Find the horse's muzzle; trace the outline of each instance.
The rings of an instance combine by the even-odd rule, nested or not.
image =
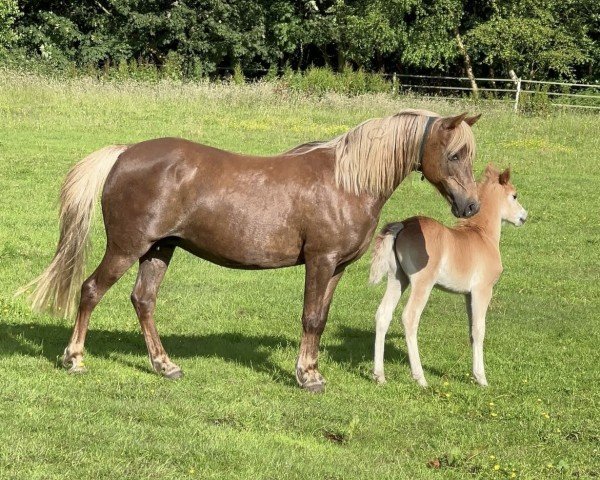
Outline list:
[[[480,203],[469,198],[463,205],[459,206],[457,202],[453,200],[451,211],[455,217],[464,218],[469,218],[473,216],[479,212],[480,207]]]

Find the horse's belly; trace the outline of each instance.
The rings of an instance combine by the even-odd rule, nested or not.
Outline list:
[[[242,225],[222,225],[218,228],[212,228],[206,225],[198,225],[194,228],[189,228],[179,236],[180,240],[179,246],[199,257],[225,267],[245,269],[263,269],[287,267],[304,263],[302,248],[303,242],[298,232],[288,228],[276,228],[272,225],[268,228],[246,228]]]

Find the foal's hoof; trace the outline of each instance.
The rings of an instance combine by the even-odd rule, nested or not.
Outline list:
[[[488,386],[488,384],[485,373],[479,374],[478,374],[474,372],[473,375],[473,376],[478,384],[479,386],[486,387]]]
[[[423,376],[419,378],[415,378],[416,381],[419,386],[423,388],[427,388],[428,387],[428,383]]]
[[[386,384],[386,379],[384,375],[382,374],[375,374],[375,372],[372,376],[373,380],[379,385],[383,385]]]

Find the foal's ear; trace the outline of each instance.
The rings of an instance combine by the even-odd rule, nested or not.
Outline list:
[[[471,117],[467,117],[463,120],[470,126],[473,126],[481,117],[481,112],[480,114]]]
[[[504,185],[508,183],[510,179],[510,167],[509,167],[506,169],[500,174],[499,179],[499,183],[502,185]]]
[[[442,127],[449,130],[455,129],[467,116],[468,112],[463,113],[453,117],[447,117],[443,118],[442,123]]]
[[[489,163],[486,167],[484,171],[484,177],[491,179],[495,177],[497,178],[498,177],[500,173],[495,166],[491,163]]]

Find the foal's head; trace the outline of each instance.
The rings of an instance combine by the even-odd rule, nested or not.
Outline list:
[[[480,115],[469,117],[464,113],[453,117],[431,118],[430,134],[424,139],[425,143],[422,148],[421,170],[426,179],[435,186],[451,205],[452,213],[457,217],[467,218],[476,214],[480,209],[477,187],[472,171],[475,152],[475,141],[470,127],[479,119]]]
[[[484,174],[484,178],[480,185],[480,195],[482,199],[485,197],[485,202],[496,202],[499,208],[502,221],[509,222],[516,226],[522,226],[525,222],[527,218],[527,211],[522,207],[517,199],[517,192],[515,187],[510,181],[510,167],[501,172],[491,164],[486,167]]]

